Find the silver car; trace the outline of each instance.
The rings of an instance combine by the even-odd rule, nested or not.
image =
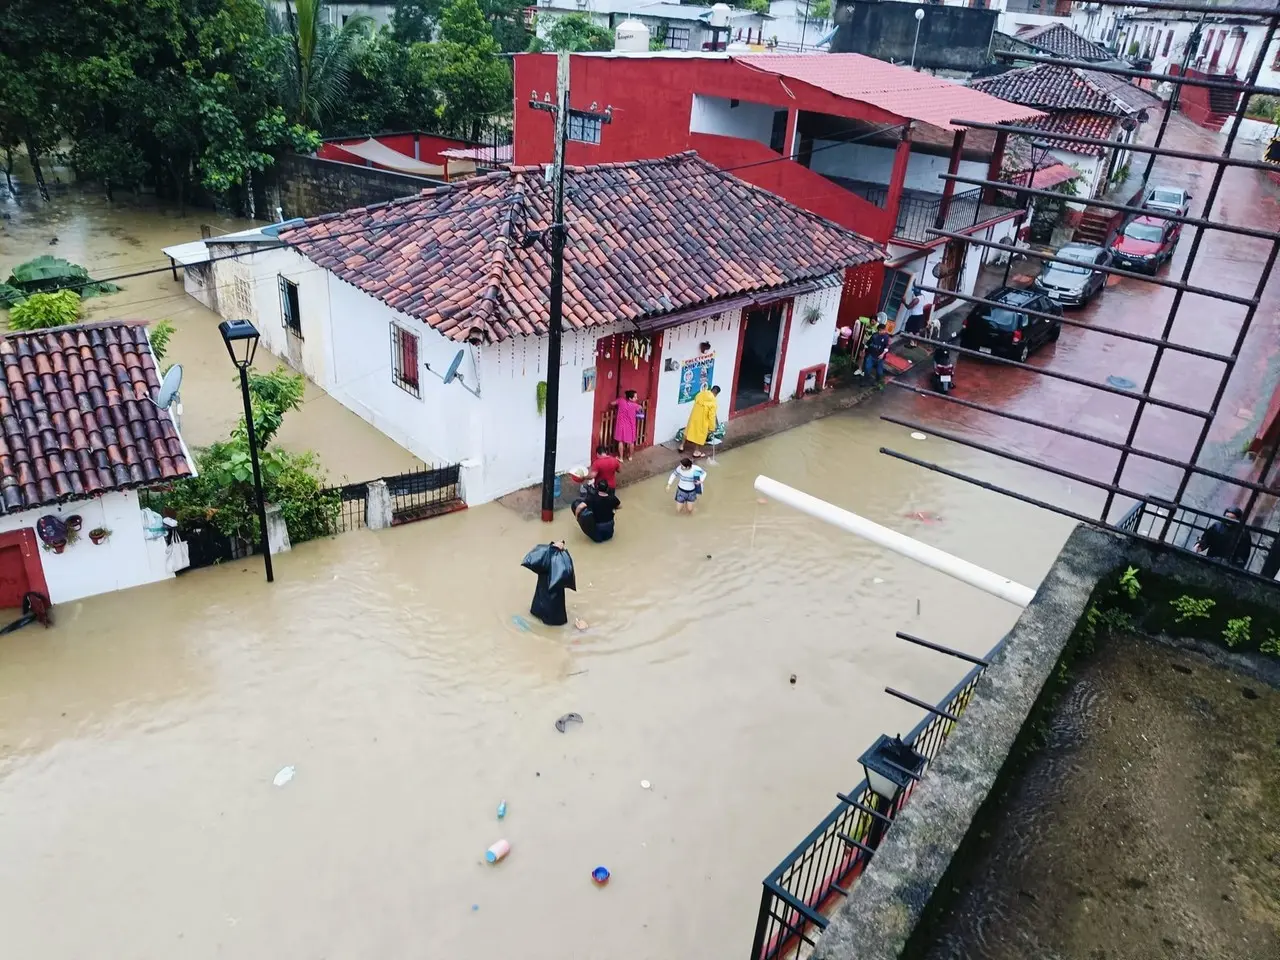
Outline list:
[[[1046,262],[1034,285],[1057,303],[1064,306],[1077,306],[1085,304],[1105,286],[1106,274],[1095,268],[1110,265],[1110,253],[1101,246],[1081,243],[1070,243],[1058,250],[1055,256],[1066,262]]]
[[[1183,216],[1188,216],[1190,203],[1193,198],[1189,192],[1182,187],[1154,186],[1148,190],[1143,202],[1143,207],[1155,213],[1167,213]]]

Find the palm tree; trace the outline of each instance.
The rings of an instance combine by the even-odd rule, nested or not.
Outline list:
[[[297,12],[295,17],[289,0],[284,0],[288,25],[273,22],[274,31],[291,37],[294,56],[283,77],[284,87],[282,91],[294,120],[319,129],[323,118],[334,110],[346,92],[348,75],[355,52],[373,21],[365,15],[352,15],[338,28],[326,22],[326,8],[323,0],[294,0]]]

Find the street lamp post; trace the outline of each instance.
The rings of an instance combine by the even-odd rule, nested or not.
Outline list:
[[[1028,191],[1035,188],[1034,181],[1039,169],[1039,160],[1049,156],[1048,152],[1052,145],[1042,139],[1036,139],[1031,142],[1031,170],[1027,185]],[[1029,192],[1026,197],[1022,221],[1027,223],[1029,232],[1031,227],[1033,198]],[[1013,260],[1013,253],[1010,252],[1007,260],[1004,280],[1002,285],[1007,286]],[[1038,158],[1036,150],[1041,151]],[[1015,246],[1017,241],[1015,236]]]
[[[274,579],[267,529],[265,504],[247,374],[255,354],[259,339],[259,333],[250,321],[241,319],[220,322],[219,329],[229,354],[239,373],[246,425],[246,430],[252,469],[258,519],[260,527],[260,548],[263,555],[267,582],[271,583]]]
[[[913,70],[915,67],[915,61],[919,35],[921,24],[925,16],[925,12],[922,7],[918,7],[914,14],[916,22],[916,26],[910,65]]]

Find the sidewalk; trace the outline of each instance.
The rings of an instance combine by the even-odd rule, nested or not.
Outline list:
[[[724,441],[717,450],[718,454],[853,407],[875,392],[874,388],[863,384],[863,377],[853,377],[851,385],[842,385],[799,399],[736,417],[730,421]],[[632,460],[624,465],[618,476],[618,487],[624,487],[658,475],[668,474],[678,463],[680,458],[674,441],[639,451]],[[538,484],[502,496],[496,501],[526,519],[535,519],[541,516],[541,489]],[[564,476],[560,495],[555,504],[555,510],[566,509],[578,494],[578,485]]]

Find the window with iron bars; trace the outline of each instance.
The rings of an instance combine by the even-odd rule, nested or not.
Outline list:
[[[567,124],[567,136],[569,140],[597,145],[601,142],[602,118],[587,116],[570,112]]]
[[[667,25],[664,43],[666,49],[681,50],[689,50],[691,34],[691,28],[686,26]]]
[[[289,332],[301,339],[302,333],[300,315],[300,304],[297,284],[278,274],[278,281],[281,305],[281,313],[284,325]]]
[[[418,336],[395,324],[390,324],[393,382],[402,389],[416,398],[421,398],[418,356]]]

